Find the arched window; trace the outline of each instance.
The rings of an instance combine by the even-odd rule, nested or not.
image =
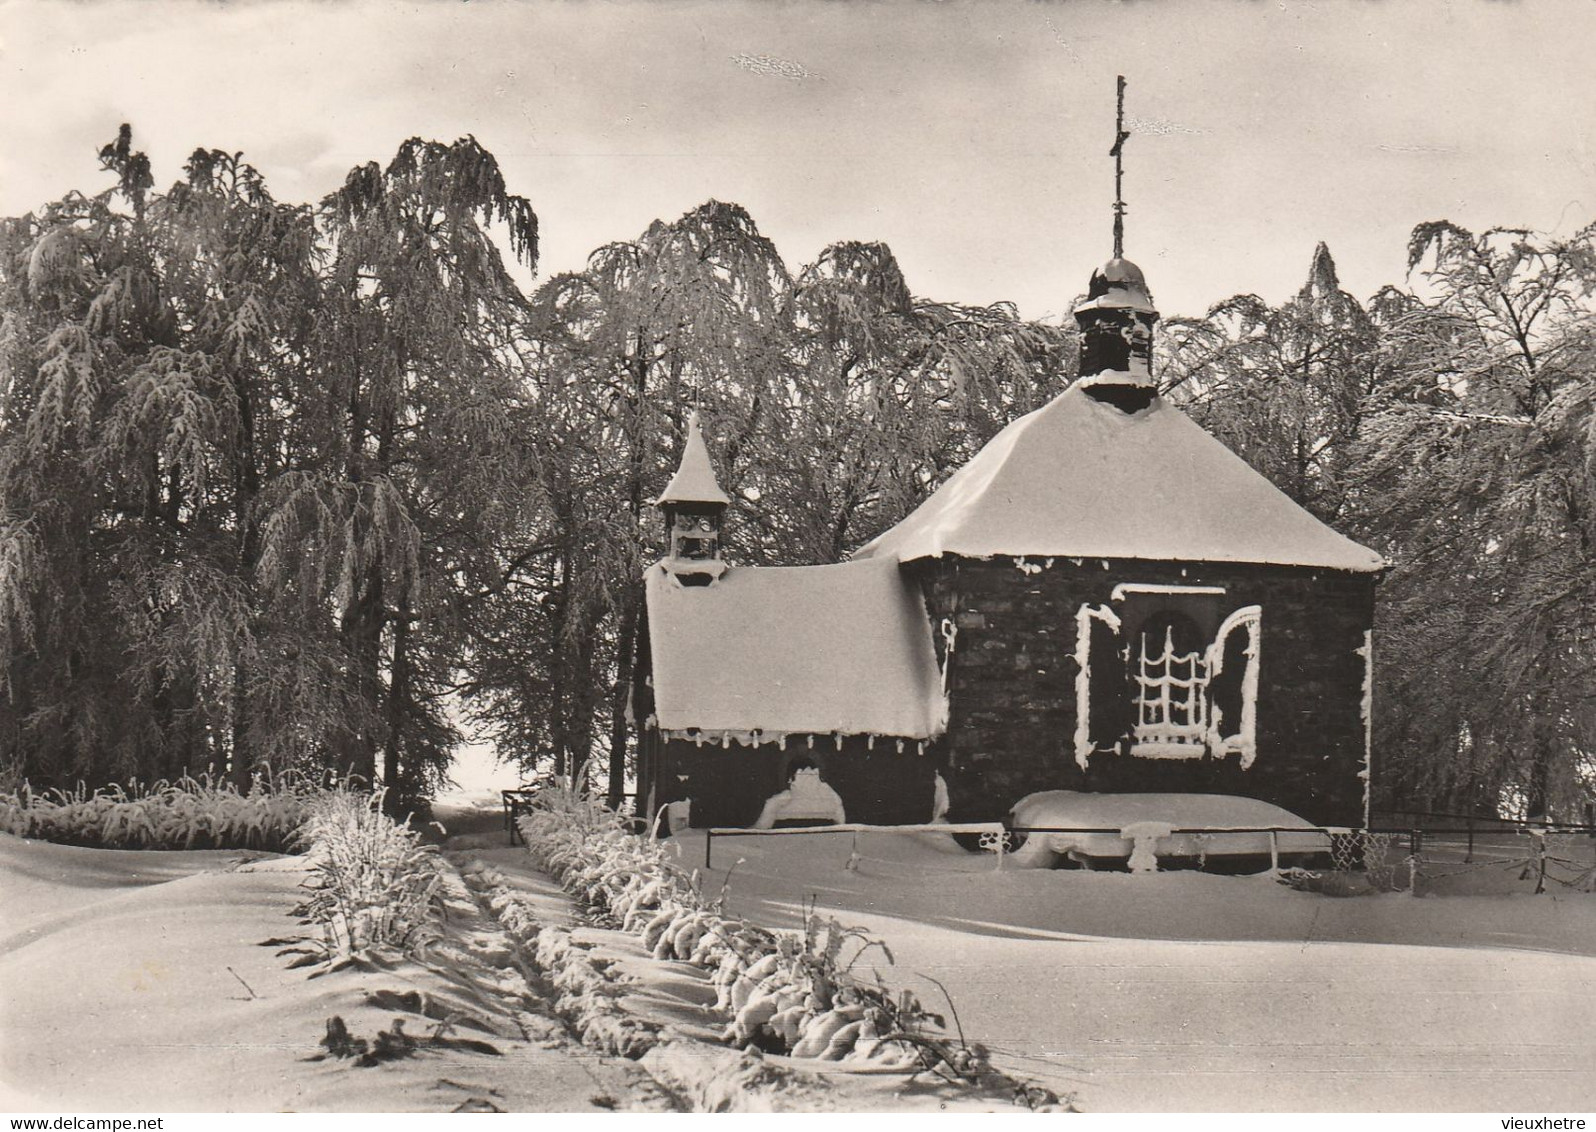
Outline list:
[[[1083,770],[1094,752],[1117,752],[1145,758],[1192,759],[1237,755],[1243,769],[1255,760],[1261,609],[1257,606],[1242,607],[1220,620],[1216,606],[1225,591],[1217,587],[1117,586],[1113,602],[1124,603],[1124,618],[1107,606],[1082,605],[1077,613],[1075,757]]]

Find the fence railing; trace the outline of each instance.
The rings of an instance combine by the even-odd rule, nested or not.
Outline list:
[[[1586,835],[1596,840],[1596,822],[1565,822],[1530,819],[1513,819],[1491,816],[1429,811],[1390,810],[1375,811],[1373,816],[1378,816],[1396,824],[1414,828],[1423,836],[1463,836],[1465,840],[1465,863],[1473,862],[1477,836],[1495,834]]]
[[[503,820],[512,846],[516,844],[518,835],[516,821],[521,814],[530,810],[532,802],[541,791],[537,787],[500,790],[503,807]]]
[[[992,836],[994,849],[1001,869],[1008,834],[1049,834],[1104,835],[1127,841],[1122,827],[1008,826],[1000,822],[974,823],[887,825],[848,823],[764,829],[713,827],[705,830],[704,868],[711,869],[714,840],[718,836],[776,836],[874,832],[897,833],[922,832],[947,833],[972,833]],[[1352,834],[1385,834],[1409,837],[1410,854],[1416,855],[1422,847],[1422,832],[1413,828],[1269,826],[1243,827],[1184,827],[1170,829],[1170,835],[1200,836],[1222,834],[1269,834],[1271,868],[1278,871],[1281,852],[1280,835],[1321,836],[1327,839],[1323,848],[1287,850],[1296,853],[1329,851],[1334,837]]]
[[[912,825],[881,825],[854,823],[762,829],[731,827],[713,827],[706,830],[704,868],[712,868],[713,843],[716,836],[777,836],[840,833],[883,832],[914,832],[969,833],[995,836],[997,840],[1000,864],[1003,850],[1002,844],[1005,827],[1001,822],[981,823],[922,824]]]

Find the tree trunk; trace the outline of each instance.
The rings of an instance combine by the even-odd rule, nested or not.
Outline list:
[[[344,764],[338,769],[359,776],[368,788],[376,783],[376,738],[371,726],[377,705],[381,703],[380,648],[384,621],[382,569],[380,559],[369,567],[360,589],[344,615],[341,631],[346,651],[356,671],[356,687],[359,698],[359,713],[346,728],[342,752]]]
[[[392,665],[388,697],[387,734],[384,749],[384,807],[389,816],[398,818],[408,796],[401,784],[401,752],[406,718],[409,708],[411,666],[408,651],[408,637],[410,629],[405,603],[401,603],[400,613],[394,624]]]
[[[180,762],[187,757],[177,731],[173,688],[174,674],[168,672],[155,691],[151,703],[151,711],[161,738],[159,747],[152,750],[143,747],[136,775],[147,780],[176,777],[173,773]]]
[[[630,690],[635,672],[637,632],[640,612],[638,595],[629,589],[626,602],[622,608],[615,660],[615,679],[611,695],[608,792],[608,804],[611,810],[619,812],[624,801],[626,764],[629,724],[626,716]]]
[[[340,636],[354,673],[358,701],[353,719],[345,726],[339,771],[360,777],[367,788],[376,786],[376,728],[382,697],[380,666],[384,608],[383,556],[375,552],[362,577],[355,579],[355,587],[340,622]],[[350,537],[355,546],[362,546],[370,535],[373,488],[370,475],[385,468],[391,436],[391,411],[374,410],[372,403],[379,395],[382,376],[380,363],[368,376],[360,323],[360,302],[351,293],[353,378],[348,392],[347,481],[354,486],[359,500]],[[368,461],[365,451],[368,438],[377,439],[376,461]],[[372,415],[379,417],[373,428]]]
[[[260,536],[255,504],[260,488],[260,474],[256,465],[254,407],[248,380],[242,373],[234,371],[233,383],[239,410],[238,448],[233,461],[235,516],[239,537],[237,564],[238,575],[252,594],[260,550]],[[250,692],[250,672],[241,652],[234,657],[231,741],[231,780],[241,793],[248,788],[257,759],[252,748]],[[252,618],[259,610],[257,604],[252,610]]]
[[[594,745],[595,701],[602,693],[597,692],[599,675],[595,661],[598,644],[598,633],[585,616],[579,623],[578,646],[573,659],[573,668],[576,675],[574,686],[582,691],[571,697],[570,739],[571,747],[569,756],[573,789],[584,792]]]
[[[1526,817],[1532,820],[1546,820],[1550,818],[1553,800],[1552,775],[1553,764],[1556,757],[1552,741],[1537,728],[1533,760],[1531,764],[1527,792]]]
[[[249,719],[248,686],[246,667],[242,659],[235,658],[233,666],[233,693],[230,760],[228,778],[240,793],[245,793],[251,784],[253,767],[249,739]]]
[[[569,770],[567,755],[570,745],[570,692],[571,678],[566,619],[569,615],[572,588],[570,542],[573,536],[568,534],[563,539],[558,561],[558,578],[553,588],[553,608],[550,619],[551,637],[549,644],[550,700],[549,723],[554,775],[563,778]],[[562,522],[569,528],[570,524],[565,511],[558,512]]]
[[[625,715],[629,692],[634,673],[637,632],[642,599],[633,581],[641,566],[641,555],[633,551],[627,566],[633,575],[625,580],[614,664],[615,678],[610,697],[610,716],[608,798],[611,809],[619,811],[624,795],[628,725]],[[630,447],[626,496],[634,540],[641,544],[640,524],[642,520],[647,447],[640,433],[634,432],[629,439]],[[640,329],[636,363],[633,369],[633,428],[639,429],[648,386],[648,365],[643,355],[643,335]],[[672,356],[672,385],[680,377],[680,357]]]

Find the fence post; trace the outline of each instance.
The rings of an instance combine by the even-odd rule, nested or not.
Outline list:
[[[712,845],[714,834],[713,828],[706,828],[705,850],[704,867],[707,872],[711,867],[711,861]]]
[[[1271,868],[1271,874],[1279,875],[1279,862],[1278,831],[1274,829],[1269,830],[1270,842]]]

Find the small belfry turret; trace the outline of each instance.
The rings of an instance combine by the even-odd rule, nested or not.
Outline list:
[[[668,543],[667,555],[662,565],[685,585],[708,585],[727,569],[721,558],[721,524],[725,509],[731,501],[718,484],[696,410],[690,416],[679,468],[655,503],[664,513]]]
[[[1153,327],[1159,317],[1140,267],[1125,258],[1115,257],[1092,274],[1086,300],[1073,311],[1082,336],[1081,381],[1083,385],[1115,383],[1152,388],[1151,357]]]
[[[1086,300],[1073,310],[1081,335],[1080,385],[1092,396],[1130,412],[1145,408],[1157,391],[1151,369],[1153,328],[1159,317],[1141,269],[1124,257],[1123,145],[1130,135],[1124,128],[1124,76],[1118,78],[1117,133],[1110,155],[1115,158],[1114,256],[1091,276]]]

